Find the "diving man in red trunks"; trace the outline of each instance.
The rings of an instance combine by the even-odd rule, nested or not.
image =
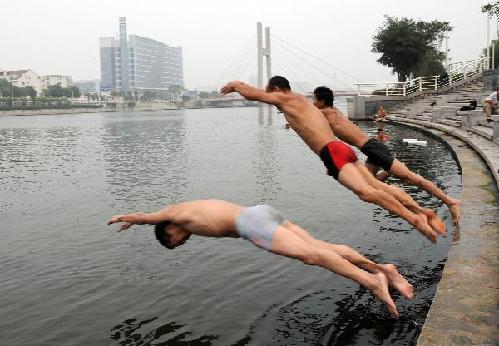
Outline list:
[[[269,80],[266,90],[259,89],[238,81],[231,81],[220,90],[222,94],[237,92],[246,99],[258,101],[274,105],[283,112],[288,123],[310,148],[314,152],[321,158],[328,170],[328,174],[334,177],[343,185],[355,193],[361,200],[376,204],[398,216],[402,217],[433,242],[436,242],[437,235],[445,235],[445,227],[435,214],[429,215],[413,212],[408,209],[395,197],[381,189],[371,186],[365,176],[370,174],[350,147],[334,136],[328,122],[320,111],[302,95],[292,92],[288,80],[280,76],[274,76]]]
[[[387,146],[380,141],[373,138],[371,139],[357,126],[346,117],[333,105],[334,97],[332,90],[323,86],[314,89],[314,104],[325,116],[335,134],[342,140],[349,144],[358,148],[367,156],[366,166],[368,170],[380,180],[384,180],[391,174],[402,179],[411,184],[418,186],[440,200],[447,205],[451,213],[454,224],[458,224],[461,216],[460,207],[460,201],[451,197],[446,194],[432,182],[413,172],[403,163],[393,157]],[[378,174],[377,173],[381,167],[384,171]]]

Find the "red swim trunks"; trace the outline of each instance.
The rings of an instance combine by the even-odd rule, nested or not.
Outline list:
[[[328,143],[320,152],[320,157],[326,167],[328,171],[328,175],[333,176],[337,181],[339,173],[343,167],[345,165],[349,163],[355,163],[358,159],[355,153],[352,148],[348,145],[341,141],[337,140]]]

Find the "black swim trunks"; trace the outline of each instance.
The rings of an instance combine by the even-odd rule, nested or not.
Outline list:
[[[361,152],[365,154],[368,158],[367,157],[366,163],[372,164],[381,167],[386,171],[389,172],[393,163],[394,159],[387,146],[383,143],[373,138],[371,138],[360,148]]]

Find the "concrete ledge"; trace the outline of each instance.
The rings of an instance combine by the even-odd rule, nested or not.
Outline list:
[[[417,342],[418,346],[499,345],[499,329],[497,325],[499,318],[497,306],[499,299],[499,269],[497,251],[499,240],[498,223],[499,225],[498,191],[492,188],[494,184],[487,167],[480,157],[488,157],[487,161],[499,161],[499,157],[492,157],[489,152],[469,138],[465,142],[471,146],[462,145],[462,134],[435,124],[418,124],[414,121],[404,119],[397,124],[418,129],[440,139],[449,146],[460,164],[462,171],[463,186],[460,197],[462,202],[462,219],[460,225],[454,228],[452,235],[452,244],[436,293]],[[493,143],[480,138],[486,143],[493,145]],[[497,187],[498,182],[496,174],[495,178]]]
[[[402,118],[390,116],[390,121],[403,124],[406,123],[417,125],[424,128],[430,128],[439,130],[459,139],[466,143],[478,153],[486,163],[495,179],[496,185],[499,189],[499,146],[493,142],[482,137],[486,144],[478,144],[479,140],[475,139],[470,133],[464,130],[456,128],[446,125],[412,119]]]

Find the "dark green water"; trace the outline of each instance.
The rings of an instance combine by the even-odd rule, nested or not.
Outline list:
[[[411,345],[417,338],[436,288],[449,246],[449,237],[433,246],[402,220],[377,207],[362,202],[327,175],[321,161],[308,149],[294,132],[285,130],[283,115],[259,117],[256,108],[233,108],[122,114],[114,113],[60,116],[0,117],[0,268],[1,273],[0,340],[3,345],[346,345]],[[402,318],[392,320],[383,306],[359,285],[323,270],[264,252],[242,240],[193,238],[183,247],[169,252],[157,244],[149,227],[138,227],[121,235],[105,225],[111,214],[138,211],[151,211],[173,202],[205,198],[224,199],[245,205],[267,203],[279,209],[289,218],[323,240],[351,246],[375,261],[395,264],[415,287],[415,298],[410,302],[394,294]],[[391,148],[409,167],[435,182],[454,197],[459,194],[461,181],[459,169],[448,149],[440,141],[408,129],[387,126]],[[422,205],[435,208],[450,228],[450,213],[439,201],[413,187],[404,187]],[[402,144],[402,138],[417,138],[429,141],[427,148]],[[374,134],[372,123],[364,123],[362,127]]]

